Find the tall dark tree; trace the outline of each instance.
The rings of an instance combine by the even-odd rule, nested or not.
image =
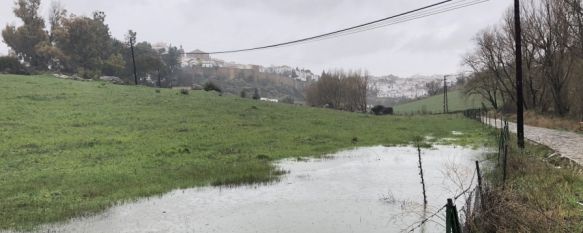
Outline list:
[[[111,53],[112,39],[109,32],[109,27],[105,23],[105,14],[102,12],[94,12],[92,19],[84,16],[72,16],[62,19],[62,24],[60,28],[54,30],[54,39],[56,47],[63,53],[62,63],[64,71],[68,73],[77,73],[86,78],[96,78],[101,75],[102,70],[106,60],[111,59]]]
[[[9,24],[2,32],[3,40],[14,52],[21,60],[28,64],[33,68],[39,70],[46,70],[48,61],[49,58],[40,52],[41,48],[48,45],[48,33],[44,30],[45,22],[43,18],[38,13],[40,5],[40,0],[18,0],[13,12],[24,24],[18,27]]]
[[[130,47],[131,56],[133,67],[133,73],[134,77],[135,85],[138,85],[138,77],[136,64],[135,57],[135,53],[134,48],[136,41],[137,33],[131,30],[129,30],[127,36],[126,34],[126,39]]]

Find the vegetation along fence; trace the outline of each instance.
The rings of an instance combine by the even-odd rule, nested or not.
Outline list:
[[[510,133],[508,123],[505,119],[498,119],[494,114],[491,118],[485,109],[469,109],[462,112],[465,117],[479,121],[483,123],[484,129],[495,133],[498,145],[497,158],[493,165],[489,159],[475,162],[475,171],[471,180],[472,182],[468,188],[459,194],[452,198],[447,199],[445,205],[432,214],[428,217],[409,228],[406,232],[414,232],[436,216],[445,211],[446,226],[446,233],[458,233],[469,232],[471,223],[475,219],[480,217],[479,215],[488,209],[489,202],[486,193],[488,193],[490,187],[483,178],[482,165],[488,162],[488,166],[496,166],[502,168],[501,181],[504,187],[506,182],[507,174],[507,164],[510,142]],[[456,202],[463,198],[463,206],[458,208]],[[500,122],[500,128],[498,128],[498,122]],[[496,125],[495,129],[490,126]],[[477,185],[473,183],[477,181]]]

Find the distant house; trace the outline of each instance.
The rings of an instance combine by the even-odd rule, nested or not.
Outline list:
[[[199,62],[200,65],[205,68],[210,68],[219,67],[219,66],[216,61],[212,60],[203,60]]]
[[[187,53],[183,54],[182,58],[181,59],[181,64],[184,66],[203,65],[203,62],[207,61],[211,61],[211,58],[209,54],[203,51],[197,49]]]
[[[254,69],[254,66],[252,65],[247,65],[230,62],[226,62],[228,63],[224,63],[224,67],[227,68],[234,69],[245,70],[249,70]]]
[[[262,98],[259,99],[262,101],[270,102],[277,103],[280,101],[277,99]]]
[[[211,60],[210,54],[207,53],[203,51],[197,49],[195,50],[190,52],[185,55],[196,60],[200,60],[205,61]]]
[[[159,43],[152,44],[152,49],[157,50],[155,51],[167,50],[169,46],[167,43],[161,42],[157,42]]]

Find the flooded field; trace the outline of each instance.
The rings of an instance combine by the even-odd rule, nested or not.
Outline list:
[[[290,172],[281,181],[268,185],[258,185],[229,188],[211,187],[177,190],[158,198],[143,199],[134,203],[114,207],[99,215],[43,227],[42,232],[125,232],[177,232],[181,233],[200,232],[279,232],[283,233],[302,232],[400,232],[423,218],[422,197],[416,148],[406,147],[369,147],[340,152],[324,159],[290,160],[281,161],[277,165]],[[442,146],[424,150],[422,155],[429,202],[428,215],[445,204],[447,198],[451,198],[472,184],[474,161],[483,155],[484,151]],[[425,227],[422,232],[443,232],[441,214]]]

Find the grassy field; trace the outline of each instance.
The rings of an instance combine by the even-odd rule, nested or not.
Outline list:
[[[398,114],[424,114],[443,113],[443,101],[444,97],[442,93],[441,95],[434,96],[396,106],[395,107],[395,112]],[[469,109],[474,109],[482,107],[482,103],[478,97],[469,97],[464,94],[460,89],[455,91],[451,91],[448,95],[449,105],[449,111],[459,111]]]
[[[272,165],[271,160],[304,156],[317,156],[356,146],[408,144],[414,136],[454,137],[452,130],[466,133],[457,143],[466,145],[476,143],[483,138],[479,124],[458,116],[403,116],[381,117],[288,105],[266,103],[230,96],[220,96],[216,93],[196,92],[184,95],[175,90],[113,85],[100,82],[86,82],[63,80],[45,76],[22,76],[0,75],[0,225],[0,229],[29,229],[39,224],[65,220],[72,217],[96,213],[115,204],[143,197],[162,194],[175,189],[209,185],[229,185],[272,181],[281,173]]]

